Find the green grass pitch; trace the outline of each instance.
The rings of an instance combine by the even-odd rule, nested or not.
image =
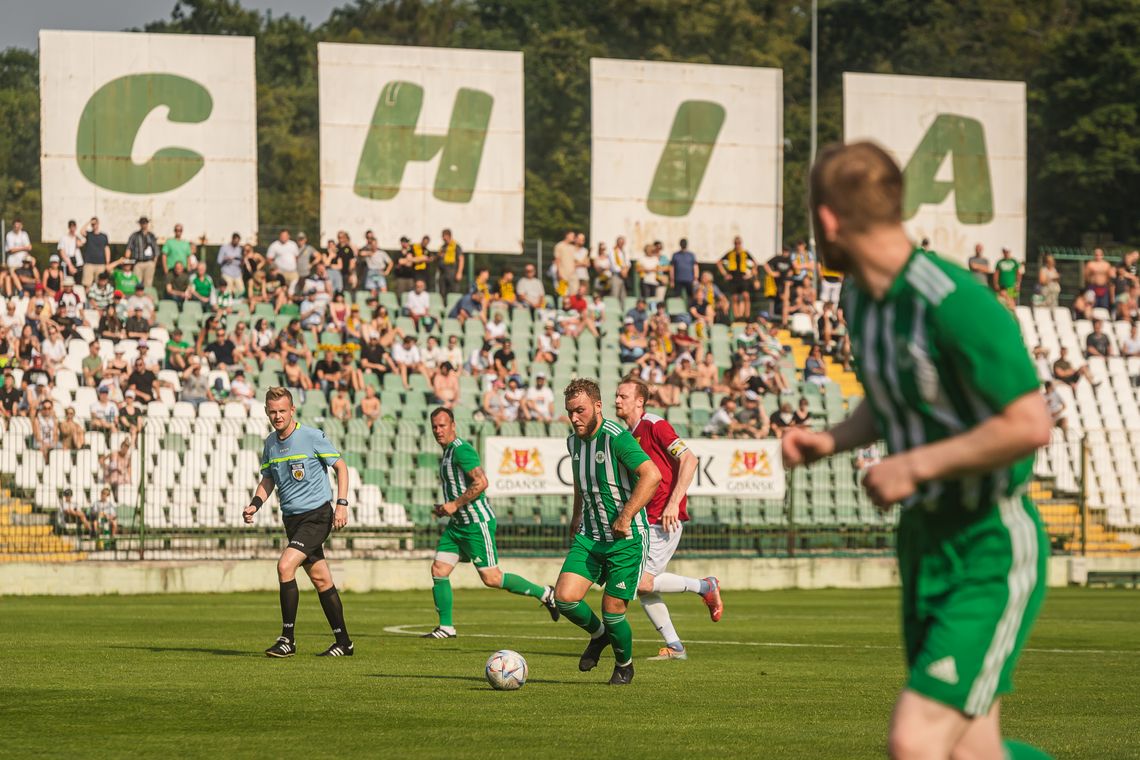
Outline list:
[[[669,595],[675,623],[691,644],[688,662],[646,662],[659,643],[636,602],[629,612],[636,636],[636,679],[630,688],[606,686],[613,659],[608,653],[597,670],[583,675],[576,667],[585,634],[563,621],[554,625],[536,603],[499,592],[456,590],[457,640],[424,640],[384,630],[394,626],[425,632],[435,623],[430,592],[344,594],[346,616],[359,653],[351,659],[315,658],[332,641],[314,593],[303,591],[298,627],[299,656],[271,661],[260,654],[278,633],[277,594],[4,599],[0,604],[0,680],[5,686],[0,706],[0,757],[277,757],[505,758],[551,757],[630,758],[717,757],[882,758],[889,710],[903,677],[894,591],[725,592],[726,618],[714,625],[694,595]],[[1127,590],[1053,590],[1016,675],[1018,690],[1003,706],[1006,734],[1032,742],[1060,758],[1134,758],[1140,755],[1136,696],[1140,691],[1140,596]],[[519,692],[493,692],[482,679],[483,661],[498,648],[515,648],[528,659],[531,681]]]

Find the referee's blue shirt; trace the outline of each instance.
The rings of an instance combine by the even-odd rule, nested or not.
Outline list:
[[[260,474],[270,476],[274,481],[283,514],[292,515],[304,513],[320,507],[331,500],[331,489],[327,468],[335,464],[340,458],[340,454],[321,430],[296,423],[295,428],[286,438],[280,439],[276,431],[269,434],[264,443]]]

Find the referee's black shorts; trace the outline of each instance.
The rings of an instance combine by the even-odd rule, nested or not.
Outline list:
[[[288,540],[288,546],[305,554],[306,558],[302,565],[309,565],[324,559],[323,544],[330,534],[332,528],[333,512],[331,502],[328,502],[314,510],[294,515],[283,515],[283,521]]]

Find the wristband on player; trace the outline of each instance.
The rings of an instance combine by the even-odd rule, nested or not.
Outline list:
[[[250,505],[256,509],[260,509],[265,500],[256,495],[250,500]]]
[[[336,501],[336,505],[339,506],[345,506],[347,507],[349,503],[347,499],[342,498],[338,498]]]

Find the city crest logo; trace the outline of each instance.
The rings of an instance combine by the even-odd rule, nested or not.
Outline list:
[[[772,468],[766,451],[750,451],[737,449],[733,453],[729,473],[730,477],[770,477],[772,473]]]
[[[541,476],[544,472],[544,468],[540,453],[537,448],[527,449],[519,449],[505,448],[499,468],[499,474],[506,476],[519,474],[531,476]]]

